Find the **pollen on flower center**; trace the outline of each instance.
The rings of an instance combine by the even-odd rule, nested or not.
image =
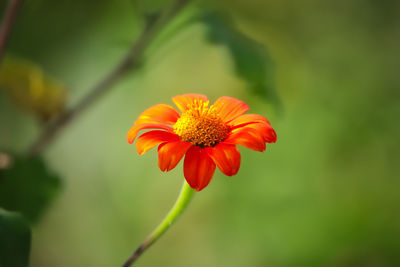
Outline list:
[[[226,139],[230,129],[222,120],[213,106],[209,107],[209,102],[198,101],[196,100],[192,105],[188,105],[187,109],[176,122],[174,126],[174,132],[179,136],[182,141],[190,142],[198,146],[204,147],[213,146]]]

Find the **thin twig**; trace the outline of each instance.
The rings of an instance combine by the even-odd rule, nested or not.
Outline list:
[[[17,12],[21,4],[21,0],[10,0],[7,7],[2,23],[0,31],[0,61],[2,59],[6,45],[9,36],[13,25],[14,23]]]
[[[28,153],[29,155],[34,156],[40,154],[54,139],[60,132],[64,128],[101,97],[106,92],[110,90],[115,83],[131,69],[137,67],[140,59],[144,53],[156,36],[181,9],[187,4],[188,0],[177,0],[173,5],[158,16],[149,21],[139,37],[125,56],[115,68],[103,79],[93,87],[83,99],[74,106],[48,125],[34,142],[29,146]]]

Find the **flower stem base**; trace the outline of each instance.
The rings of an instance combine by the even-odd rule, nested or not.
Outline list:
[[[167,215],[164,219],[157,227],[138,248],[134,252],[123,265],[122,267],[128,267],[135,262],[138,257],[156,241],[161,237],[183,212],[189,203],[194,194],[195,190],[190,187],[186,181],[184,181],[183,185],[177,200]]]

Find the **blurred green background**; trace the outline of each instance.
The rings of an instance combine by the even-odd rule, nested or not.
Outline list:
[[[185,93],[204,93],[213,101],[224,94],[246,101],[253,112],[267,116],[278,135],[278,143],[269,145],[266,152],[260,153],[240,148],[243,163],[238,174],[230,179],[217,170],[209,187],[197,194],[182,218],[137,262],[139,266],[400,266],[399,123],[400,110],[399,89],[400,5],[398,1],[347,0],[331,1],[304,0],[300,1],[197,1],[181,13],[181,18],[203,10],[220,12],[229,18],[243,34],[261,43],[272,60],[265,74],[275,88],[276,100],[270,93],[264,97],[250,90],[247,82],[235,72],[234,63],[226,46],[210,42],[207,36],[208,27],[200,21],[187,22],[163,39],[157,39],[146,55],[139,70],[130,72],[104,97],[64,130],[44,154],[48,167],[62,178],[62,190],[33,228],[30,262],[32,267],[119,266],[159,222],[174,202],[183,179],[182,162],[171,173],[161,173],[157,166],[157,156],[154,150],[140,157],[133,146],[126,143],[126,134],[135,119],[145,108],[158,103],[172,104],[171,96]],[[109,1],[27,0],[20,11],[6,52],[31,61],[67,87],[67,106],[73,105],[120,60],[143,27],[143,14],[154,12],[168,4],[164,1]],[[0,91],[0,148],[9,151],[23,152],[39,133],[42,124],[27,112],[18,108],[8,97],[7,91]]]

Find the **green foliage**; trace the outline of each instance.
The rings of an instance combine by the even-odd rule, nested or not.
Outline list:
[[[21,214],[4,210],[0,208],[0,267],[24,267],[28,266],[30,246],[31,240],[31,232],[28,223]]]
[[[232,22],[218,14],[214,13],[206,13],[201,17],[201,21],[204,22],[208,30],[208,40],[213,43],[226,46],[233,59],[237,75],[248,82],[250,89],[255,93],[265,98],[275,104],[279,103],[275,89],[274,82],[274,64],[268,54],[266,48],[256,41],[250,38],[239,31]]]
[[[48,170],[44,162],[41,158],[31,158],[15,157],[14,162],[11,168],[0,171],[0,206],[8,210],[21,212],[30,222],[36,222],[44,210],[53,199],[60,189],[61,184],[58,176],[48,171]]]

